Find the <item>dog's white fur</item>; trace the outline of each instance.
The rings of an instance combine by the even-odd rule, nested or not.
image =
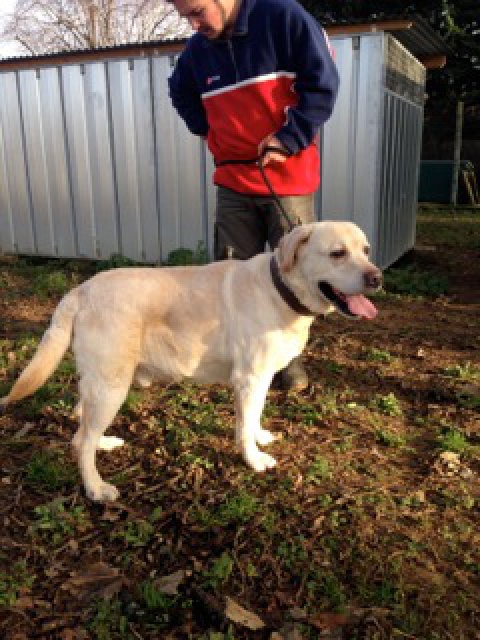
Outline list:
[[[104,437],[104,432],[112,422],[134,379],[146,386],[154,379],[165,381],[187,379],[202,383],[230,383],[234,390],[236,414],[236,440],[248,465],[259,472],[276,465],[275,459],[258,448],[272,442],[275,436],[261,427],[260,420],[267,392],[274,374],[287,366],[305,347],[313,316],[298,315],[287,305],[273,285],[269,267],[271,254],[263,254],[246,261],[229,260],[198,267],[116,269],[98,274],[70,292],[61,300],[34,357],[1,404],[5,406],[34,392],[54,371],[72,340],[79,377],[79,402],[77,410],[80,426],[73,441],[87,495],[95,501],[116,500],[118,489],[103,481],[95,466],[96,448],[112,448],[122,443],[120,439]],[[378,271],[366,256],[367,238],[353,223],[324,221],[298,227],[284,237],[276,253],[282,279],[302,303],[316,315],[331,312],[334,308],[319,291],[318,281],[326,281],[347,295],[368,292],[364,274]],[[343,249],[346,255],[339,258],[338,252]]]

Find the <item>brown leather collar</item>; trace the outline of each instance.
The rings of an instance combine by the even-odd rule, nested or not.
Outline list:
[[[281,297],[292,310],[301,315],[308,316],[314,316],[315,314],[302,304],[291,290],[286,285],[281,278],[278,265],[274,254],[272,256],[270,262],[270,271],[274,285]]]

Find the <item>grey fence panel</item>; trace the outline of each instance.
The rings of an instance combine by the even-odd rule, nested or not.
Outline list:
[[[75,225],[72,207],[66,150],[66,133],[64,123],[62,93],[59,70],[55,68],[41,70],[37,77],[39,88],[42,130],[39,134],[44,143],[45,177],[45,185],[49,206],[49,213],[52,227],[53,241],[53,254],[63,256],[73,256],[77,254]]]
[[[85,78],[85,70],[83,65],[70,65],[61,68],[61,75],[63,90],[65,125],[68,133],[67,140],[67,160],[69,168],[71,200],[76,223],[76,238],[78,257],[93,259],[98,259],[93,188],[91,171],[89,142],[87,130],[87,108],[84,88]]]
[[[378,210],[379,168],[381,144],[381,131],[379,125],[382,121],[383,115],[383,89],[382,85],[384,49],[383,37],[361,37],[360,42],[358,69],[358,93],[356,115],[356,133],[354,153],[354,196],[352,220],[364,230],[372,243],[372,251],[373,259],[377,260],[378,248],[376,232],[377,221],[376,214]]]
[[[24,138],[22,118],[18,92],[18,75],[12,72],[0,75],[0,125],[2,133],[2,183],[0,187],[1,206],[0,217],[2,218],[0,244],[2,251],[34,254],[37,252],[31,207],[27,163],[24,151]]]
[[[387,90],[385,94],[385,112],[383,132],[383,154],[378,225],[379,262],[384,265],[392,263],[413,247],[415,240],[415,230],[418,183],[418,174],[423,116],[423,111],[421,107]]]
[[[120,251],[119,228],[112,147],[113,147],[110,104],[110,98],[108,89],[107,64],[95,63],[85,65],[84,89],[85,93],[87,135],[93,199],[96,247],[97,258],[107,258]]]
[[[0,73],[0,251],[44,255],[108,259],[115,252],[145,263],[165,261],[171,251],[181,247],[196,248],[201,242],[213,256],[215,195],[213,161],[202,140],[191,135],[172,107],[168,94],[168,81],[176,56],[154,54],[150,57],[127,58]],[[360,36],[332,38],[342,84],[334,113],[321,132],[322,186],[316,196],[317,215],[323,219],[352,219],[364,229],[372,242],[374,259],[385,268],[413,245],[421,132],[423,111],[420,99],[423,67],[382,32]]]
[[[336,39],[334,43],[336,62],[337,66],[341,72],[341,81],[337,100],[333,114],[328,122],[324,127],[321,134],[322,166],[320,209],[320,217],[331,219],[350,219],[353,211],[353,182],[354,178],[352,153],[355,121],[352,116],[355,112],[357,78],[354,67],[354,51],[352,38]]]
[[[206,216],[204,142],[191,134],[173,109],[167,92],[167,80],[173,69],[174,59],[170,56],[152,59],[153,68],[152,72],[154,97],[154,112],[156,137],[158,196],[162,245],[162,258],[166,259],[171,251],[180,247],[196,248],[199,242],[207,243],[205,222]]]
[[[415,221],[423,110],[423,106],[386,88],[387,45],[391,45],[383,32],[348,38],[332,38],[341,80],[341,88],[333,116],[324,126],[321,201],[321,217],[335,219],[342,217],[356,222],[368,235],[372,244],[374,260],[382,267],[387,267],[413,246],[415,238]],[[422,66],[403,50],[398,50],[398,56],[409,56],[407,63],[411,68]],[[414,69],[417,82],[420,74]]]
[[[19,93],[22,110],[26,160],[28,168],[30,193],[31,193],[32,207],[35,213],[34,220],[34,228],[37,252],[44,255],[55,255],[53,228],[52,211],[48,187],[48,171],[45,148],[45,133],[43,129],[42,110],[40,91],[40,84],[35,71],[27,71],[19,75]]]

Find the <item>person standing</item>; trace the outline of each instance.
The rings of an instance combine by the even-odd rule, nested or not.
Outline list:
[[[263,251],[267,242],[273,251],[291,224],[306,223],[314,220],[314,194],[320,181],[320,162],[317,143],[320,128],[332,113],[337,93],[339,80],[326,35],[315,19],[294,0],[170,0],[181,16],[186,18],[195,32],[180,55],[169,81],[169,93],[173,105],[192,133],[205,138],[216,165],[213,179],[217,189],[215,221],[214,256],[216,260],[228,258],[247,259]],[[308,385],[308,378],[300,356],[281,372],[282,387],[299,391]],[[282,215],[256,163],[243,161],[258,158],[288,218]]]

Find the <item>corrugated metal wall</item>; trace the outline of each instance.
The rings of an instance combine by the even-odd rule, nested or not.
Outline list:
[[[156,262],[166,258],[168,252],[179,247],[195,247],[212,235],[207,210],[207,160],[203,143],[190,135],[171,107],[167,92],[167,82],[173,60],[168,56],[157,58],[98,62],[0,74],[0,250],[5,252],[68,257],[107,258],[117,252],[139,261]]]
[[[338,65],[341,75],[341,86],[334,114],[324,128],[322,144],[322,184],[319,217],[326,219],[350,219],[363,228],[372,242],[374,259],[381,268],[389,266],[413,246],[415,241],[415,226],[423,117],[423,100],[425,84],[425,68],[390,35],[377,33],[356,37],[333,38]]]
[[[166,55],[157,57],[113,60],[0,73],[0,251],[5,253],[106,259],[117,252],[140,262],[161,262],[173,249],[203,245],[212,251],[215,190],[211,183],[212,161],[201,140],[191,136],[170,105],[166,84],[175,60]],[[387,36],[381,34],[333,39],[341,78],[341,91],[334,115],[322,135],[323,186],[317,198],[319,218],[352,219],[365,229],[374,244],[375,257],[384,267],[413,245],[416,185],[420,147],[422,108],[385,88],[385,61]]]

